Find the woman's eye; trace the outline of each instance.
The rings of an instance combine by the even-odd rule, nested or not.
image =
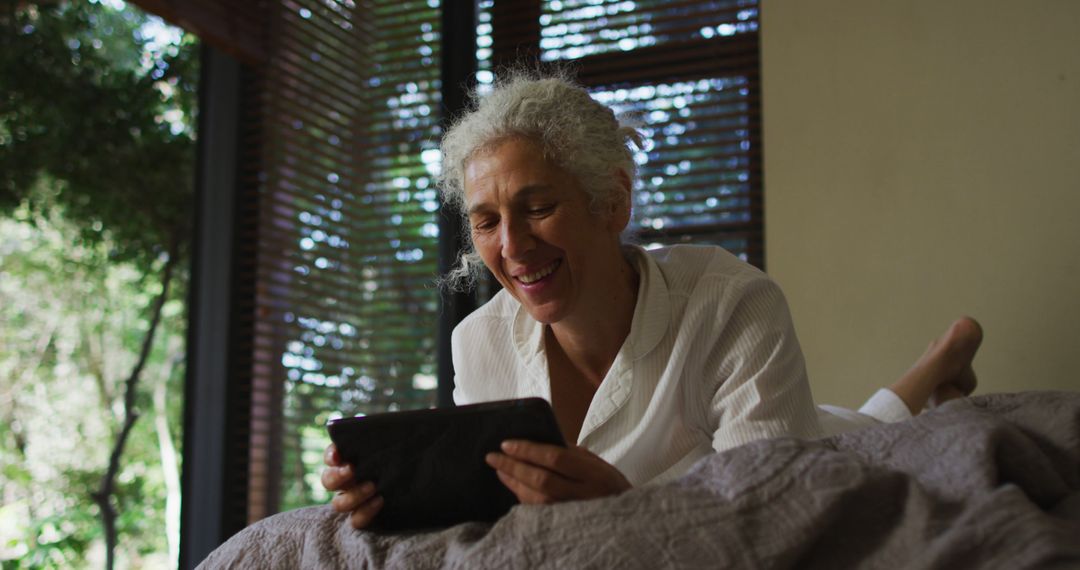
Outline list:
[[[476,223],[472,224],[472,230],[475,232],[484,232],[488,231],[494,227],[495,223],[491,221],[481,221]]]
[[[545,215],[551,213],[554,209],[554,205],[547,205],[543,206],[532,207],[528,210],[531,215]]]

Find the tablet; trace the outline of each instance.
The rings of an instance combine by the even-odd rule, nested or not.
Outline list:
[[[490,402],[448,408],[386,413],[332,420],[328,424],[328,431],[343,460],[353,465],[358,481],[372,480],[385,502],[369,529],[383,531],[413,530],[444,527],[467,521],[495,521],[517,503],[516,497],[498,480],[494,470],[484,460],[486,453],[498,451],[502,440],[519,439],[566,446],[549,403],[539,398]]]

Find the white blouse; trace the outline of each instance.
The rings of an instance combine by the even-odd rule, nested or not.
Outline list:
[[[785,436],[814,438],[871,423],[902,419],[907,410],[901,400],[887,390],[880,391],[858,413],[835,408],[819,412],[813,404],[802,355],[782,291],[768,276],[718,247],[681,245],[649,251],[630,246],[625,250],[640,274],[638,298],[629,335],[592,399],[577,441],[619,469],[633,485],[670,480],[682,474],[695,462],[709,454],[760,439]],[[451,351],[456,372],[454,400],[458,404],[527,397],[551,398],[543,328],[504,290],[454,328]]]

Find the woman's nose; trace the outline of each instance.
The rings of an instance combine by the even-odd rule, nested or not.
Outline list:
[[[535,247],[535,240],[527,223],[518,222],[514,220],[504,220],[500,229],[501,237],[502,254],[503,258],[510,259],[519,258]]]

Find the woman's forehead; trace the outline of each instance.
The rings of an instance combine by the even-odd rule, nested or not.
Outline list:
[[[564,186],[572,177],[564,170],[545,158],[535,143],[524,139],[511,139],[502,144],[472,158],[465,164],[464,175],[464,188],[467,203],[472,200],[471,196],[494,190],[501,192],[514,192],[535,187]]]
[[[477,148],[465,161],[465,177],[469,176],[469,170],[479,163],[492,164],[505,164],[524,159],[541,163],[548,163],[545,153],[541,144],[533,139],[517,135],[498,139]]]

